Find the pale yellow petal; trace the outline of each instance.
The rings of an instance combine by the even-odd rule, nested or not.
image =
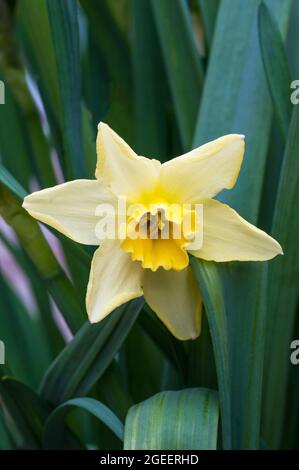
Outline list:
[[[129,254],[122,250],[118,240],[104,240],[96,251],[93,257],[86,297],[86,302],[87,312],[91,323],[99,322],[115,309],[115,308],[132,299],[139,297],[143,295],[141,284],[142,269],[140,263],[131,261]]]
[[[221,262],[230,261],[262,261],[270,259],[283,252],[279,243],[263,231],[259,229],[245,220],[234,210],[228,206],[212,199],[205,202],[203,208],[203,245],[201,249],[190,253],[200,258]]]
[[[98,218],[95,213],[98,205],[103,203],[115,205],[115,198],[107,189],[96,180],[76,180],[32,193],[24,199],[23,206],[32,216],[41,222],[45,223],[77,242],[92,245],[98,245],[99,241],[95,232],[96,225]]]
[[[167,271],[161,268],[156,272],[152,272],[150,269],[145,270],[143,284],[144,295],[146,301],[152,309],[171,332],[175,336],[180,340],[194,339],[200,334],[201,326],[201,313],[202,303],[198,287],[190,266],[181,271]]]
[[[223,189],[231,189],[234,185],[238,176],[243,158],[244,150],[244,136],[236,134],[232,134],[223,136],[198,148],[186,154],[169,161],[163,164],[161,170],[161,186],[162,192],[169,201],[196,203],[206,198],[213,197]]]
[[[106,124],[100,123],[98,127],[97,146],[97,155],[98,159],[97,163],[96,176],[99,179],[116,195],[126,196],[131,201],[135,201],[142,202],[143,197],[145,197],[154,190],[157,183],[161,165],[158,161],[139,156],[133,151],[123,139],[119,136]]]

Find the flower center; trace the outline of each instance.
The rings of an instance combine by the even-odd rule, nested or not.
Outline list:
[[[187,267],[189,262],[189,257],[184,247],[189,241],[184,237],[182,223],[182,217],[175,213],[170,211],[168,206],[158,207],[154,206],[142,214],[136,215],[136,212],[127,219],[127,238],[123,241],[122,247],[126,252],[130,253],[133,261],[140,261],[143,268],[155,271],[161,267],[167,270],[173,269],[179,271]]]

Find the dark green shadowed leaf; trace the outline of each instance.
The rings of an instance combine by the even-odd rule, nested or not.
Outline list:
[[[187,356],[182,342],[178,341],[160,321],[152,310],[146,305],[143,312],[138,319],[138,322],[144,331],[155,344],[164,356],[179,372],[184,383],[186,374],[185,365],[187,360]]]
[[[29,143],[26,134],[26,130],[23,124],[24,120],[24,116],[21,109],[15,99],[8,84],[5,84],[5,105],[0,104],[0,153],[2,157],[2,161],[6,168],[11,172],[13,172],[14,175],[23,186],[28,189],[32,170],[32,165]],[[2,75],[0,75],[0,79],[3,79]]]
[[[49,362],[49,353],[48,346],[41,336],[42,331],[42,327],[41,323],[34,312],[28,310],[11,286],[6,280],[4,276],[0,275],[0,289],[1,293],[0,300],[0,337],[5,345],[5,349],[6,361],[9,365],[10,371],[10,375],[30,386],[36,387],[38,384],[45,368]],[[36,347],[39,350],[38,361],[36,359]]]
[[[12,443],[11,443],[9,438],[7,426],[6,427],[4,419],[3,414],[1,409],[0,412],[0,450],[12,450]]]
[[[58,75],[58,82],[60,99],[62,107],[62,123],[63,143],[66,157],[67,167],[67,173],[69,178],[76,178],[84,176],[84,169],[83,146],[81,130],[81,113],[80,70],[79,41],[79,37],[77,13],[77,4],[72,0],[47,0],[47,5],[50,27],[52,35],[54,53]]]
[[[4,414],[6,423],[12,434],[16,445],[18,449],[41,449],[43,426],[49,411],[45,403],[30,389],[20,382],[10,379],[2,379],[0,382],[0,401]]]
[[[203,308],[201,331],[200,336],[195,340],[188,343],[188,368],[187,387],[199,387],[204,386],[215,390],[218,388],[217,383],[217,377],[214,353],[213,348],[210,330],[209,329],[209,324],[205,310]]]
[[[102,422],[121,440],[123,439],[123,425],[114,413],[106,406],[102,403],[94,399],[85,397],[81,398],[73,399],[63,403],[54,410],[47,420],[45,424],[43,440],[43,449],[62,449],[64,441],[64,422],[67,414],[75,408],[79,408],[93,415]]]
[[[203,69],[198,49],[195,40],[190,13],[186,0],[178,0],[170,4],[167,0],[151,1],[152,7],[160,41],[174,105],[177,120],[181,138],[184,149],[189,149],[192,140],[200,99],[203,82]]]
[[[54,404],[58,404],[74,396],[83,395],[89,392],[96,382],[102,375],[110,364],[125,339],[143,306],[143,299],[137,299],[117,309],[108,317],[98,324],[94,325],[87,323],[82,327],[74,338],[66,347],[52,364],[44,378],[41,387],[41,394],[48,401]]]
[[[128,38],[120,28],[116,19],[115,13],[110,6],[108,0],[102,0],[95,3],[94,0],[82,0],[80,2],[88,20],[88,24],[93,41],[96,49],[92,59],[98,61],[103,75],[99,79],[104,77],[104,83],[102,82],[101,86],[109,85],[109,101],[106,113],[97,117],[97,120],[101,119],[111,125],[115,131],[119,133],[132,146],[134,130],[133,126],[132,75],[132,71],[131,58]]]
[[[282,135],[286,141],[291,115],[292,107],[289,97],[290,93],[291,76],[290,72],[284,44],[278,27],[265,3],[262,2],[259,8],[258,16],[259,24],[259,38],[263,62],[266,76],[273,103]]]
[[[129,411],[126,419],[125,430],[124,449],[130,450],[215,450],[217,445],[218,415],[219,415],[217,393],[209,390],[195,388],[178,391],[170,391],[162,392],[137,405],[133,406]]]
[[[210,50],[211,49],[215,25],[217,17],[218,7],[219,9],[220,0],[198,0],[200,10],[202,17],[204,28],[204,35],[206,47]]]
[[[166,120],[165,97],[167,84],[165,70],[163,65],[159,43],[150,0],[134,0],[132,5],[133,33],[133,48],[134,94],[135,107],[136,133],[136,150],[138,154],[156,158],[165,161],[167,154],[167,137]]]

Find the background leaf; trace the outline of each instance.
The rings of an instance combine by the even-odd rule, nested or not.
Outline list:
[[[123,425],[115,415],[103,404],[91,398],[84,397],[70,400],[57,407],[48,418],[45,425],[43,440],[43,449],[59,449],[63,447],[63,443],[64,421],[66,416],[73,408],[77,407],[90,413],[105,424],[121,441],[123,438]]]

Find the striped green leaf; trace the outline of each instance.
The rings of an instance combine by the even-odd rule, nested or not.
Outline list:
[[[204,450],[211,450],[216,449],[219,411],[218,406],[217,393],[209,390],[195,388],[178,391],[170,391],[162,392],[131,408],[128,413],[125,424],[124,449],[129,450]]]

